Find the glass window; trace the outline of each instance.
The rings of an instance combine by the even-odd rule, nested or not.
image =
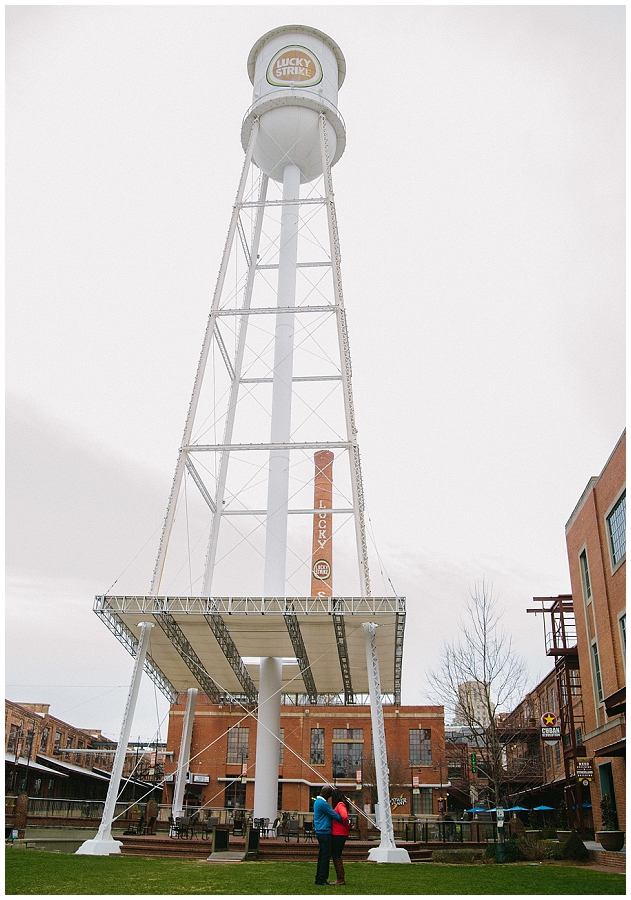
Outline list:
[[[40,778],[36,778],[34,782],[33,789],[33,794],[35,795],[39,795],[41,788],[42,783],[42,779]]]
[[[612,558],[614,566],[625,556],[626,550],[626,491],[617,502],[612,511],[607,517],[607,521]]]
[[[226,783],[224,795],[224,808],[230,809],[234,809],[238,808],[245,809],[246,793],[246,785],[241,783],[240,777],[235,779]]]
[[[550,688],[550,702],[551,712],[556,712],[556,694],[555,689],[552,685]]]
[[[601,673],[599,659],[598,648],[596,642],[592,646],[593,659],[594,663],[594,674],[596,686],[598,701],[602,702],[604,697],[603,692]]]
[[[40,752],[46,753],[49,735],[50,733],[50,728],[47,726],[42,729],[40,744]]]
[[[431,729],[411,729],[409,733],[410,765],[432,765]]]
[[[60,732],[56,732],[55,735],[54,747],[54,751],[55,753],[59,751],[61,744],[62,736]]]
[[[560,745],[561,747],[560,742],[556,742],[554,746],[555,754],[555,762],[557,765],[560,764],[561,760]]]
[[[622,646],[624,654],[626,655],[626,613],[619,618],[620,625],[621,636],[622,642]]]
[[[227,762],[238,763],[242,762],[248,759],[248,750],[249,728],[237,727],[228,729]]]
[[[311,734],[310,757],[310,763],[313,765],[323,765],[325,760],[324,729],[320,728],[311,728]]]
[[[66,749],[68,749],[72,748],[73,743],[73,739],[72,736],[68,736],[66,740]]]
[[[280,731],[279,755],[279,765],[282,765],[284,761],[284,752],[285,748],[284,743],[284,728],[281,728]]]
[[[363,729],[344,729],[338,728],[333,730],[333,741],[340,740],[346,740],[363,741]]]
[[[591,585],[586,551],[584,549],[580,555],[579,559],[580,563],[581,574],[585,599],[591,599]]]
[[[362,769],[363,747],[363,743],[359,742],[343,742],[339,741],[333,743],[333,763],[332,770],[333,778],[355,778],[357,769]]]
[[[576,731],[576,742],[578,746],[582,746],[582,728],[577,726]]]
[[[17,752],[18,748],[19,739],[21,732],[20,725],[14,723],[10,725],[10,729],[8,741],[7,746],[7,752],[13,753]]]

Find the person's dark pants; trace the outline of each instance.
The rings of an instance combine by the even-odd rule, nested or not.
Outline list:
[[[332,845],[332,833],[316,832],[316,836],[319,844],[319,851],[317,863],[317,867],[315,880],[315,884],[322,885],[327,883],[328,879]]]
[[[344,835],[332,835],[331,859],[335,860],[341,858],[344,846],[348,837]]]

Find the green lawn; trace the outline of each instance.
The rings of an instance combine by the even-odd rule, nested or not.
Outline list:
[[[157,860],[122,856],[100,857],[79,856],[41,851],[12,849],[6,852],[6,894],[128,895],[213,894],[223,895],[256,894],[287,895],[312,894],[469,894],[514,894],[609,895],[625,893],[625,875],[599,872],[585,867],[522,864],[500,865],[445,866],[433,864],[378,864],[362,862],[346,864],[346,887],[315,887],[314,882],[315,865],[304,862],[253,862],[213,865],[201,861]]]

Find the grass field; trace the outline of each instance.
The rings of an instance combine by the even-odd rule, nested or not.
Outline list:
[[[501,894],[613,895],[625,893],[625,877],[621,874],[599,872],[585,867],[518,864],[508,865],[446,866],[433,864],[383,865],[363,862],[346,864],[346,887],[318,887],[314,885],[315,865],[307,862],[253,862],[213,865],[200,861],[159,860],[120,856],[102,857],[79,856],[41,851],[14,849],[6,852],[6,894],[75,895],[169,895],[174,894],[261,895],[344,894],[377,895],[400,894],[464,894],[468,895]]]

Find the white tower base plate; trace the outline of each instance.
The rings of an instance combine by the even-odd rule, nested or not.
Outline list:
[[[367,860],[379,863],[410,863],[411,861],[407,850],[403,848],[396,848],[379,847],[370,849]]]
[[[110,838],[109,840],[95,838],[86,841],[75,851],[75,855],[88,855],[101,856],[117,854],[121,853],[122,842]]]

